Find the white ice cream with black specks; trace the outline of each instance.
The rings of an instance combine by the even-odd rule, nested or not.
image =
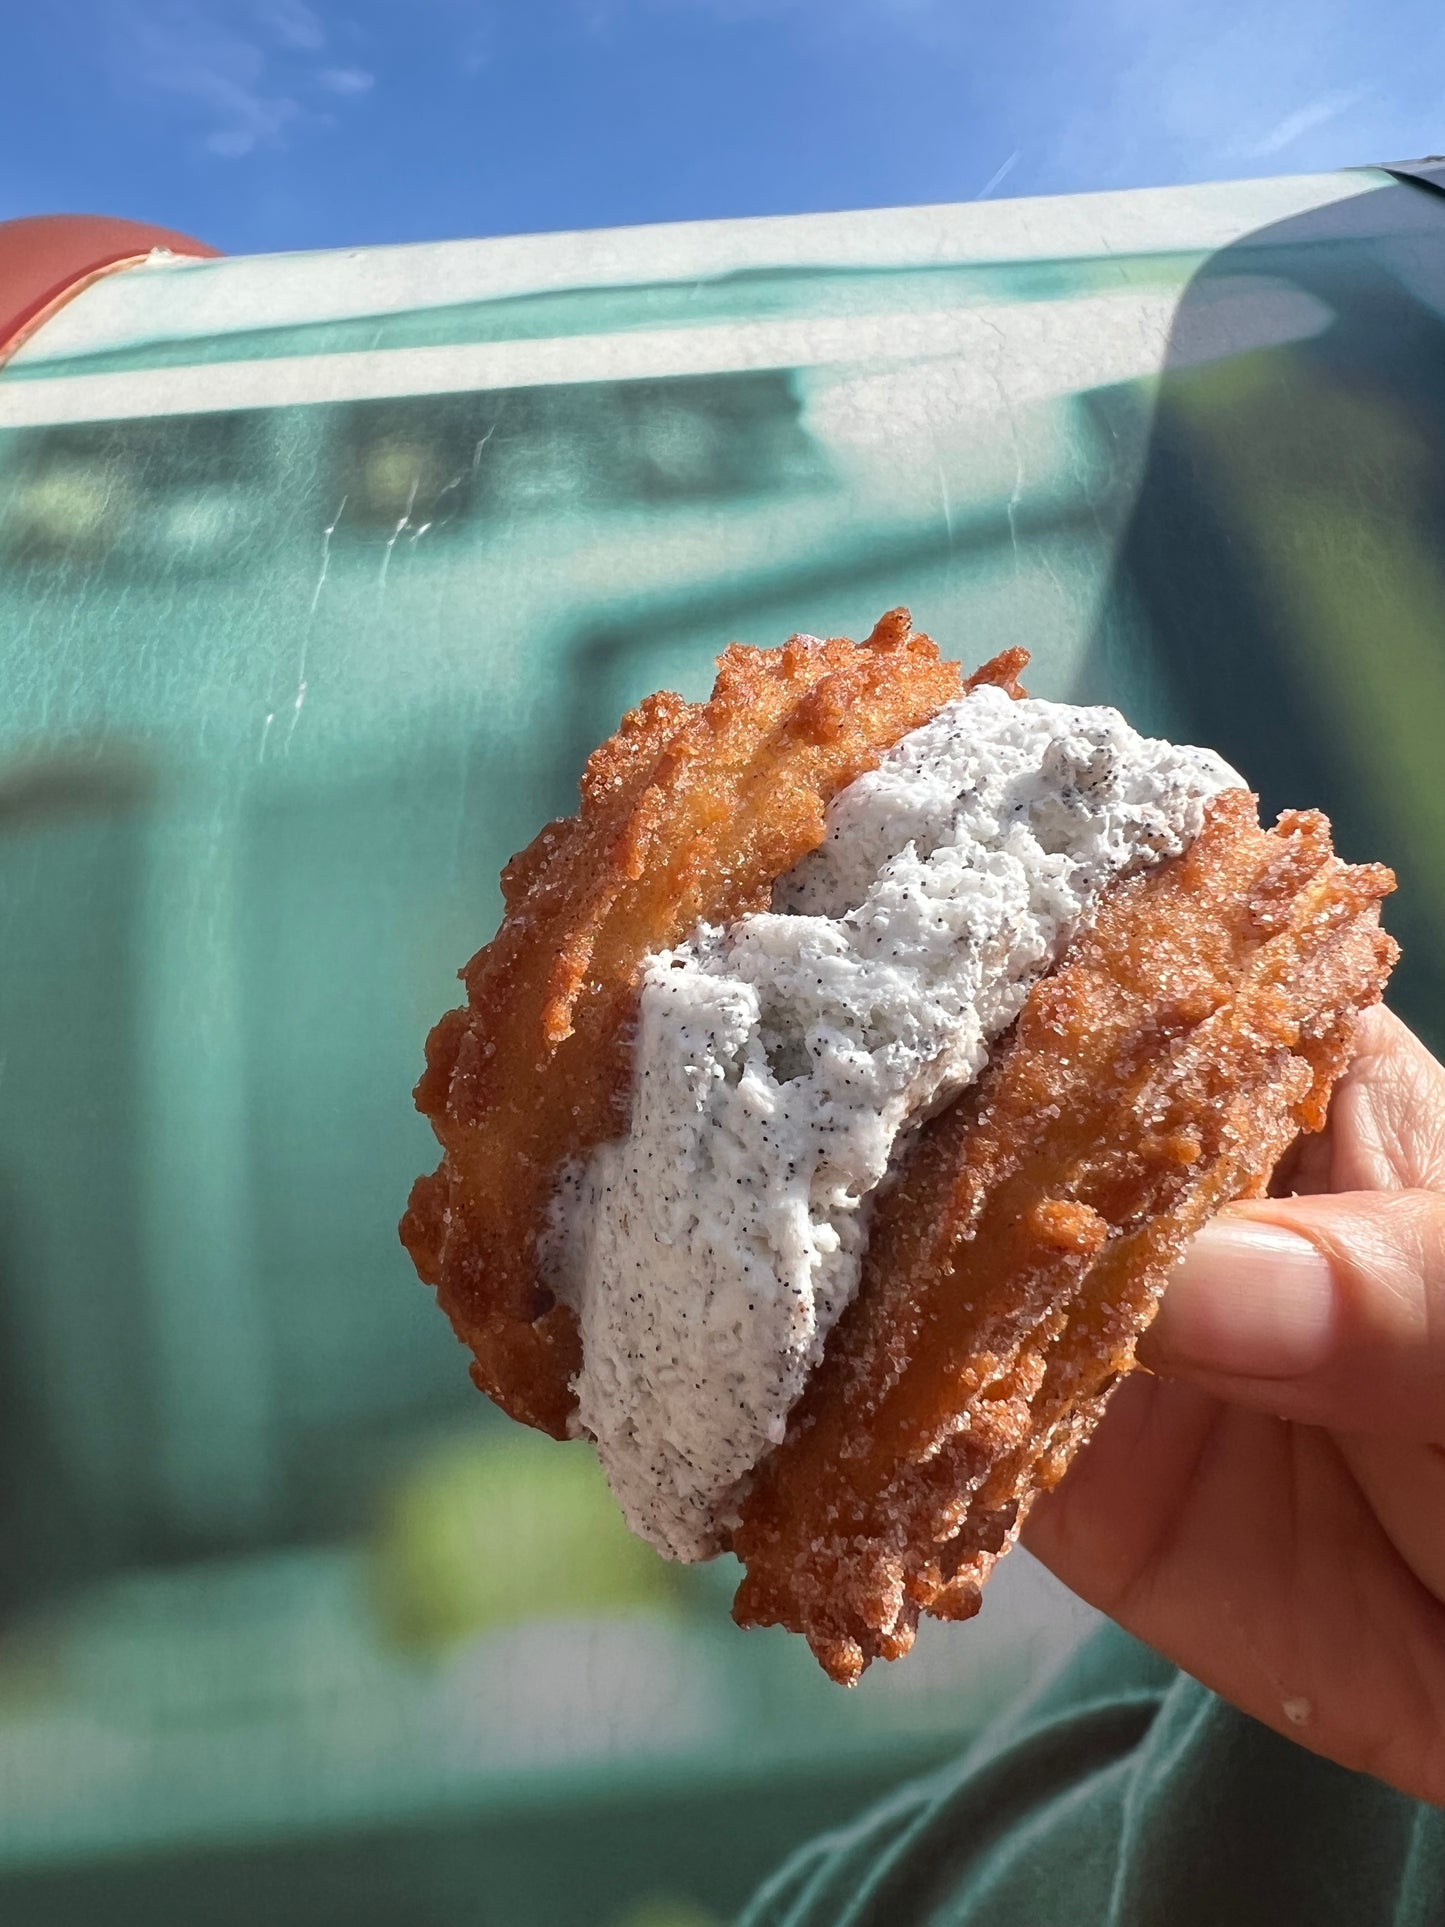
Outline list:
[[[1036,980],[1054,965],[1111,881],[1181,851],[1200,831],[1206,798],[1243,781],[1212,752],[1141,738],[1114,710],[1018,700],[986,685],[948,706],[833,800],[824,843],[777,885],[772,910],[709,929],[648,963],[640,998],[630,1130],[563,1173],[542,1255],[552,1286],[579,1314],[584,1362],[576,1383],[579,1427],[591,1435],[630,1527],[679,1560],[703,1559],[721,1549],[752,1468],[783,1436],[788,1414],[858,1282],[872,1198],[904,1133],[972,1083]]]

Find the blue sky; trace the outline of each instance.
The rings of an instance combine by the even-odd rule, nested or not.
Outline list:
[[[49,0],[7,18],[0,83],[0,217],[60,210],[117,212],[181,228],[237,252],[1066,191],[1302,170],[1445,149],[1445,7],[1433,0],[724,0],[85,0]]]

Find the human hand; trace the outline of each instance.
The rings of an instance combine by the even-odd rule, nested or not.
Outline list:
[[[1280,1182],[1296,1193],[1233,1206],[1202,1232],[1168,1286],[1158,1318],[1140,1349],[1141,1370],[1120,1386],[1092,1443],[1028,1520],[1023,1542],[1072,1589],[1245,1712],[1322,1755],[1445,1806],[1445,1070],[1397,1018],[1379,1008],[1362,1020],[1357,1057],[1335,1091],[1326,1132],[1303,1140]]]

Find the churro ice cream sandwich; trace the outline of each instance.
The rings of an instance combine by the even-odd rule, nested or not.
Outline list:
[[[1094,1425],[1190,1236],[1226,1202],[1259,1193],[1295,1134],[1320,1127],[1360,1010],[1379,998],[1396,951],[1377,920],[1390,872],[1338,861],[1321,816],[1293,811],[1265,830],[1245,781],[1213,752],[1140,736],[1115,710],[1029,698],[1014,649],[967,677],[896,609],[862,643],[797,636],[777,650],[729,649],[708,702],[649,697],[587,762],[578,814],[549,825],[505,870],[502,928],[462,971],[468,999],[433,1030],[416,1099],[442,1142],[441,1166],[415,1186],[401,1236],[468,1348],[478,1386],[521,1421],[593,1444],[629,1525],[670,1557],[694,1562],[731,1549],[745,1566],[734,1617],[801,1631],[836,1680],[908,1650],[921,1614],[966,1618],[1037,1493],[1055,1483]]]

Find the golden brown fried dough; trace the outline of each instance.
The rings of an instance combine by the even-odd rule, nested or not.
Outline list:
[[[978,1086],[922,1130],[895,1185],[878,1199],[860,1289],[745,1502],[733,1547],[748,1569],[733,1610],[741,1625],[780,1624],[804,1633],[830,1675],[850,1684],[872,1659],[906,1652],[922,1612],[962,1619],[977,1611],[980,1587],[1037,1493],[1055,1483],[1095,1423],[1190,1236],[1225,1202],[1262,1193],[1274,1164],[1298,1130],[1319,1129],[1359,1011],[1378,1000],[1398,951],[1378,925],[1378,902],[1394,885],[1387,869],[1340,863],[1318,813],[1288,813],[1267,833],[1244,790],[1214,798],[1202,834],[1182,856],[1111,890],[1054,975],[1040,982]]]
[[[633,1025],[643,960],[686,939],[702,922],[723,923],[767,905],[774,882],[822,840],[824,808],[832,796],[963,691],[961,675],[899,609],[883,617],[865,643],[795,639],[777,650],[729,649],[708,702],[694,705],[666,693],[645,700],[586,764],[578,814],[549,825],[503,874],[506,913],[500,930],[463,971],[468,1000],[433,1029],[416,1100],[444,1147],[439,1169],[416,1183],[401,1228],[403,1242],[473,1356],[474,1381],[514,1417],[561,1437],[566,1434],[580,1354],[574,1315],[551,1298],[537,1272],[537,1236],[563,1164],[626,1129]],[[1015,688],[1025,652],[1011,651],[975,677]]]

